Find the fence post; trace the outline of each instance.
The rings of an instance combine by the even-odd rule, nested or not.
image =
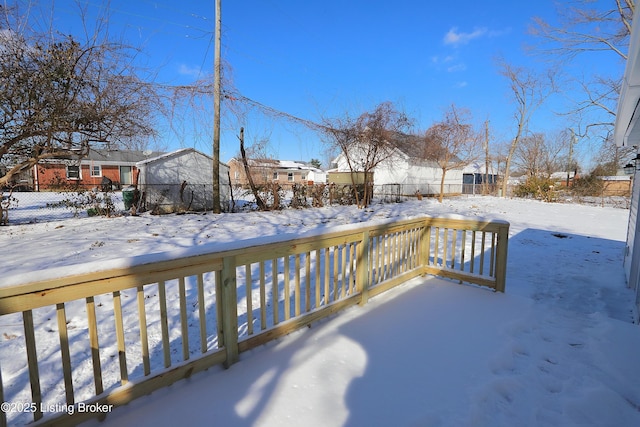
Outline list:
[[[498,292],[505,292],[506,280],[506,270],[508,246],[508,242],[509,224],[498,227],[496,250],[496,268],[495,272],[496,276],[496,285],[495,290]]]
[[[358,245],[357,262],[357,288],[361,294],[359,305],[365,305],[368,301],[368,297],[370,285],[370,248],[370,240],[369,231],[365,230],[363,233],[362,243]]]
[[[238,327],[237,304],[236,273],[236,266],[235,257],[223,257],[223,266],[221,274],[221,294],[218,298],[219,310],[221,310],[222,329],[223,341],[226,354],[226,359],[223,366],[227,368],[238,361]]]

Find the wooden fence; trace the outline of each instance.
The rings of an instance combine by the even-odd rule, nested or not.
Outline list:
[[[269,243],[247,241],[247,246],[223,251],[0,288],[0,324],[15,326],[14,330],[6,329],[3,345],[12,356],[0,358],[0,402],[5,402],[0,413],[0,427],[36,421],[36,425],[73,425],[92,417],[102,417],[112,408],[215,365],[229,366],[237,361],[239,353],[251,349],[352,305],[363,304],[370,298],[419,275],[432,274],[504,291],[509,223],[499,221],[481,221],[468,219],[418,218]]]

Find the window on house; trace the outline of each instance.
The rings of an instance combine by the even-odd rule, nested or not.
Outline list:
[[[278,172],[273,172],[273,180],[278,180],[279,176],[278,178]]]
[[[76,165],[70,165],[66,167],[66,171],[67,179],[80,179],[80,167]]]
[[[289,172],[287,176],[287,180],[290,182],[294,181],[294,174],[291,172]]]
[[[101,177],[102,175],[101,166],[99,165],[91,165],[90,170],[91,177]]]
[[[304,181],[308,178],[306,178],[306,174],[302,174],[301,177],[302,181]]]
[[[120,166],[119,170],[120,174],[120,183],[124,185],[128,185],[132,184],[133,171],[133,167],[131,166]]]

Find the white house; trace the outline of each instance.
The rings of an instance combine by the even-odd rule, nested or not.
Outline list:
[[[640,145],[640,124],[638,120],[640,115],[640,21],[640,13],[637,9],[634,14],[627,61],[621,89],[616,118],[614,133],[615,142],[619,146],[634,147],[637,152]],[[640,309],[640,220],[638,214],[638,208],[640,196],[640,175],[638,171],[640,167],[640,157],[630,169],[633,176],[633,181],[630,211],[625,251],[624,266],[628,284],[636,293],[637,316]]]
[[[211,210],[213,206],[213,158],[191,148],[185,148],[136,163],[136,167],[139,169],[138,184],[141,200],[146,209],[161,213]],[[220,161],[220,196],[223,209],[229,204],[230,196],[229,167]]]
[[[374,192],[383,191],[383,186],[398,185],[401,195],[413,195],[418,191],[423,195],[435,195],[440,193],[440,186],[443,170],[435,161],[421,159],[412,149],[415,145],[409,144],[400,144],[391,148],[390,155],[374,168]],[[463,168],[455,168],[447,171],[445,175],[444,194],[462,194]],[[346,157],[341,153],[334,161],[336,172],[350,172]]]

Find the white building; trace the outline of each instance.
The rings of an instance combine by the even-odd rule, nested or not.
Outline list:
[[[615,141],[618,146],[625,146],[634,147],[637,151],[640,146],[640,124],[638,120],[640,116],[640,24],[640,13],[637,9],[634,14],[627,61],[618,106],[614,134]],[[633,184],[624,262],[625,272],[629,287],[636,291],[636,304],[638,308],[636,312],[636,323],[640,309],[640,219],[638,215],[638,210],[640,195],[640,175],[638,171],[640,167],[640,159],[637,159],[631,170],[633,177]]]
[[[392,148],[389,156],[374,168],[374,191],[384,191],[381,187],[394,185],[399,187],[401,195],[414,195],[418,191],[423,195],[435,195],[440,193],[440,187],[443,171],[437,162],[420,158],[416,153],[412,153],[412,145],[405,144],[401,147],[396,146]],[[444,194],[462,194],[463,168],[448,169],[445,175]],[[334,160],[337,172],[350,172],[349,166],[343,153]]]
[[[149,210],[161,213],[213,210],[213,158],[191,148],[186,148],[136,163],[136,167],[139,169],[138,184],[142,204]],[[230,197],[229,167],[220,161],[220,197],[223,210],[229,205]]]
[[[487,165],[483,162],[474,161],[467,165],[463,169],[463,194],[478,194],[482,193],[484,184],[495,187],[497,185],[498,175],[492,164]]]

